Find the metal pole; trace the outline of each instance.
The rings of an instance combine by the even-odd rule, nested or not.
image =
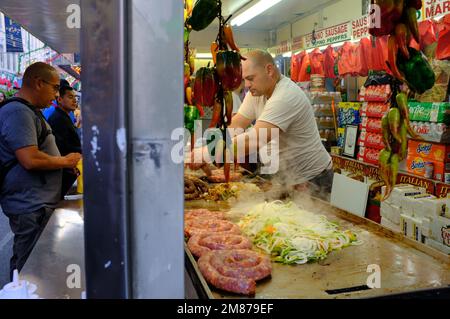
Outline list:
[[[127,48],[128,35],[126,27],[127,21],[127,6],[129,2],[124,0],[83,0],[81,4],[82,19],[81,40],[81,52],[83,67],[82,77],[83,87],[83,138],[85,246],[86,292],[88,298],[129,298],[130,294],[128,234],[129,218],[129,200],[127,149],[127,94],[126,86],[128,77]]]
[[[176,141],[170,140],[174,129],[183,127],[183,4],[178,0],[119,0],[82,0],[82,46],[83,118],[85,193],[85,251],[87,298],[184,298],[184,251],[183,214],[184,194],[183,163],[176,164],[171,156],[174,146],[184,141],[183,137]]]
[[[132,186],[131,199],[132,211],[131,218],[132,286],[132,298],[184,298],[184,249],[183,216],[184,194],[183,163],[176,164],[170,155],[175,145],[184,141],[183,137],[176,141],[170,140],[174,129],[183,127],[183,107],[184,103],[183,66],[184,55],[183,40],[183,2],[178,0],[131,0],[130,5],[130,31],[131,35],[130,54],[131,75],[129,85],[130,97],[132,152]]]

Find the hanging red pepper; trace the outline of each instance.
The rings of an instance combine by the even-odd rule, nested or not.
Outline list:
[[[219,51],[217,54],[217,72],[222,84],[224,91],[233,91],[237,89],[241,85],[242,81],[242,71],[241,56],[238,52],[232,51]]]
[[[214,68],[203,67],[198,70],[196,74],[194,86],[194,97],[196,104],[205,107],[210,107],[214,105],[215,98],[218,88],[215,76]]]
[[[379,25],[375,24],[376,25],[369,29],[370,34],[377,37],[387,35],[392,33],[395,28],[396,23],[400,20],[403,12],[404,0],[371,0],[371,4],[377,8],[379,8],[379,12],[375,10],[374,15],[379,14],[379,16],[372,17],[379,23]]]

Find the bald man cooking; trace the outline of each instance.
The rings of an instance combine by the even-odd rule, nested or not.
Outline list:
[[[279,137],[278,145],[279,151],[278,161],[279,169],[276,175],[286,186],[298,188],[308,182],[316,186],[316,190],[323,194],[331,191],[333,177],[332,162],[331,158],[322,144],[314,116],[313,110],[309,100],[302,90],[293,82],[281,74],[277,68],[271,55],[267,51],[258,50],[250,52],[246,55],[246,60],[242,62],[245,85],[249,90],[237,114],[233,118],[230,128],[239,129],[246,129],[256,120],[255,124],[252,129],[258,140],[252,139],[249,132],[233,137],[233,143],[245,143],[245,155],[249,155],[253,149],[252,142],[257,144],[260,152],[263,144]],[[193,158],[202,158],[206,162],[210,161],[207,147],[194,150]],[[201,168],[203,164],[197,163],[192,168]],[[279,132],[275,136],[271,132]]]

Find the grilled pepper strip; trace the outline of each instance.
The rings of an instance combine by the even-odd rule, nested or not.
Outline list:
[[[231,25],[227,24],[228,25],[225,25],[223,30],[225,38],[226,43],[230,46],[231,49],[237,52],[241,51],[240,50],[236,44],[234,38],[233,31]]]
[[[400,154],[399,158],[401,162],[402,161],[407,158],[407,149],[408,145],[407,132],[407,126],[406,121],[403,121],[400,128],[400,135],[402,139],[402,141],[400,149]]]
[[[407,7],[405,12],[406,18],[406,22],[411,33],[413,37],[416,41],[418,43],[420,43],[420,36],[418,24],[417,19],[417,10],[413,7]]]
[[[209,128],[216,128],[220,121],[221,117],[222,106],[220,102],[216,101],[214,105],[212,118]]]
[[[417,139],[421,139],[421,137],[411,128],[409,111],[407,97],[406,93],[402,92],[396,95],[396,101],[401,114],[401,116],[405,124],[406,131],[407,131],[412,138]]]
[[[390,131],[395,140],[399,142],[401,145],[402,141],[399,132],[401,121],[401,117],[400,112],[398,108],[391,108],[391,109],[388,114],[388,118]]]
[[[392,73],[394,77],[401,81],[405,80],[399,69],[398,70],[397,62],[398,44],[397,44],[395,36],[391,35],[389,36],[388,45],[388,66]]]
[[[227,125],[230,125],[232,120],[233,104],[233,99],[232,92],[228,91],[227,91],[224,93],[225,97],[226,113],[226,117]]]
[[[219,49],[219,45],[215,42],[212,42],[211,44],[210,51],[211,49],[212,58],[215,65],[217,62],[217,53]]]
[[[386,114],[385,114],[382,119],[382,125],[383,141],[387,150],[391,151],[392,149],[390,143],[390,136],[391,136],[390,132],[388,115]]]
[[[400,51],[406,59],[409,59],[410,57],[408,49],[408,45],[410,41],[410,37],[408,29],[405,24],[401,23],[396,26],[395,31],[395,36],[397,43],[398,47]]]
[[[390,170],[391,176],[390,174],[391,180],[391,187],[394,188],[397,183],[397,179],[399,168],[399,158],[398,154],[394,154],[391,156],[390,163]]]
[[[387,199],[390,195],[392,191],[390,175],[390,169],[389,164],[392,153],[385,149],[380,152],[379,160],[380,170],[380,174],[382,178],[382,179],[386,186],[386,190],[384,198],[382,199],[383,201]]]

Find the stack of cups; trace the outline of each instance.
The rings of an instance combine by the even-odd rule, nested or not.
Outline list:
[[[10,283],[4,286],[2,290],[0,290],[0,299],[35,299],[39,296],[32,294],[36,291],[36,286],[30,284],[24,280],[19,280],[18,270],[14,270],[13,282]]]

